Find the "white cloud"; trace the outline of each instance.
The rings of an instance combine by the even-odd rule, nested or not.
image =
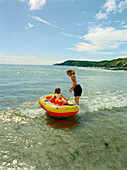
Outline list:
[[[35,26],[29,22],[28,23],[28,27],[25,28],[27,29],[29,29]]]
[[[108,15],[112,12],[115,13],[120,12],[118,13],[122,12],[126,7],[127,9],[127,0],[120,1],[120,2],[117,6],[116,1],[117,0],[107,0],[106,2],[101,9],[96,15],[96,18],[99,19],[106,19]]]
[[[105,3],[103,8],[105,9],[107,13],[112,12],[110,11],[115,11],[116,9],[116,0],[107,0],[107,2]]]
[[[56,59],[53,58],[49,59],[48,58],[40,59],[34,56],[26,56],[28,57],[24,56],[6,56],[1,53],[0,54],[0,64],[24,64],[29,65],[27,64],[32,65],[48,65],[46,64],[51,65],[54,63],[56,63]]]
[[[64,29],[50,23],[45,20],[44,20],[37,16],[32,16],[31,18],[43,23],[44,23],[52,27],[57,28],[63,30],[64,30]]]
[[[127,27],[127,25],[124,25],[119,27],[126,29]]]
[[[120,20],[117,20],[113,22],[117,23],[120,23],[122,21]]]
[[[31,28],[35,26],[29,22],[28,23],[29,28]]]
[[[115,59],[122,58],[127,58],[127,56],[120,56]]]
[[[99,19],[106,19],[107,18],[107,14],[106,13],[102,13],[100,10],[98,14],[96,14],[96,18]]]
[[[22,2],[29,1],[30,9],[31,10],[35,10],[39,9],[43,6],[45,5],[46,1],[47,0],[19,0]]]
[[[120,24],[120,25],[124,25],[125,23],[123,20]]]
[[[68,37],[79,38],[80,40],[81,37],[69,34],[64,32],[61,32],[59,33]]]
[[[82,14],[86,14],[86,11],[83,11]]]
[[[57,28],[59,27],[50,23],[45,20],[44,20],[37,16],[32,16],[32,18],[38,21],[46,24],[55,28]]]
[[[115,54],[112,52],[98,52],[98,54],[107,54],[105,55]]]
[[[80,58],[76,59],[72,58],[72,60],[85,61],[102,61],[104,59],[92,59],[84,58]]]
[[[79,43],[73,45],[77,48],[70,48],[68,49],[74,50],[80,52],[93,52],[94,53],[99,49],[98,46],[87,43],[83,42],[79,42]]]
[[[77,23],[78,26],[83,26],[84,25],[83,21],[82,23]]]
[[[79,42],[76,44],[74,44],[75,47],[69,49],[81,52],[89,52],[96,53],[102,50],[107,50],[119,48],[121,44],[127,43],[127,29],[116,30],[116,29],[112,27],[106,28],[97,27],[95,28],[91,28],[88,33],[81,38],[86,42]]]
[[[31,8],[29,9],[34,10],[40,9],[40,7],[44,6],[46,2],[46,0],[30,0],[29,3],[31,7]]]
[[[102,19],[105,18],[103,19],[107,18],[107,16],[110,12],[114,11],[115,13],[116,9],[116,0],[107,0],[103,7],[102,8],[99,12],[100,13],[96,14],[96,18],[98,19]]]
[[[127,52],[120,52],[120,54],[127,54]]]
[[[29,63],[30,64],[34,64],[36,59],[35,56],[30,56],[26,57],[22,56],[5,56],[1,54],[0,57],[0,63],[5,64],[25,64]]]
[[[121,1],[118,6],[119,12],[122,12],[126,7],[127,9],[127,0],[123,0],[125,1]]]

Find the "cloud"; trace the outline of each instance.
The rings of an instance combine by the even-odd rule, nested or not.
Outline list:
[[[106,19],[108,15],[112,12],[115,13],[119,13],[117,12],[121,13],[126,7],[127,9],[127,0],[121,1],[120,2],[117,6],[116,1],[117,0],[107,0],[106,2],[101,9],[96,15],[96,19],[99,19],[97,20],[102,19]]]
[[[117,23],[120,23],[122,21],[120,20],[117,20],[113,22]]]
[[[120,52],[120,54],[127,54],[127,52]]]
[[[91,28],[88,33],[82,37],[83,41],[86,41],[84,42],[79,42],[76,44],[73,45],[76,47],[72,48],[68,48],[79,52],[89,52],[96,53],[102,50],[108,50],[115,49],[119,48],[121,44],[123,44],[127,43],[127,29],[119,29],[117,30],[113,27],[105,28],[98,27],[94,28]]]
[[[3,64],[25,64],[29,63],[30,64],[35,64],[36,58],[35,56],[30,56],[26,57],[22,56],[5,56],[1,54],[0,57],[0,63]]]
[[[45,5],[46,1],[47,0],[29,0],[30,10],[37,10],[41,8],[41,7]],[[22,2],[29,1],[27,0],[19,0]]]
[[[52,27],[57,28],[63,30],[65,29],[59,27],[56,25],[54,25],[50,23],[45,20],[44,20],[37,16],[32,16],[31,18],[43,23],[44,23]]]
[[[98,52],[98,54],[106,54],[107,55],[114,54],[114,52]]]
[[[83,26],[84,25],[83,21],[82,23],[77,23],[78,26]]]
[[[107,13],[112,12],[110,11],[115,11],[116,9],[116,0],[107,0],[107,2],[105,3],[103,8],[105,9]]]
[[[103,7],[102,8],[99,12],[100,13],[96,14],[96,18],[99,19],[107,18],[107,16],[110,12],[114,11],[115,13],[116,7],[116,0],[107,0]]]
[[[127,25],[125,25],[121,28],[127,28]]]
[[[29,22],[28,23],[28,27],[27,25],[26,29],[29,29],[35,26]]]
[[[34,10],[40,9],[40,7],[44,6],[46,2],[46,0],[29,0],[29,5],[32,7],[29,9]]]
[[[82,14],[87,14],[86,11],[83,11]]]
[[[40,59],[35,56],[6,56],[1,53],[0,54],[0,64],[19,64],[34,65],[48,65],[46,64],[51,65],[54,63],[56,63],[56,61],[55,57],[50,59],[46,58],[42,59]]]
[[[122,12],[126,7],[127,9],[127,0],[123,0],[125,1],[121,1],[118,6],[119,12]]]
[[[88,58],[90,59],[86,58],[80,58],[76,59],[72,58],[72,60],[79,61],[103,61],[103,59],[92,59]]]
[[[100,10],[98,14],[96,14],[96,18],[99,20],[100,19],[106,19],[107,18],[107,14],[106,13],[102,13]]]
[[[68,37],[79,38],[80,40],[81,37],[69,34],[64,32],[61,32],[59,33]]]
[[[127,56],[120,56],[116,58],[115,59],[123,58],[127,58]]]

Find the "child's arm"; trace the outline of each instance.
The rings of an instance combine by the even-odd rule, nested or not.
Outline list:
[[[67,102],[68,102],[68,98],[65,98],[61,93],[61,97]]]
[[[49,99],[46,100],[49,101],[53,99],[54,97],[54,95]]]

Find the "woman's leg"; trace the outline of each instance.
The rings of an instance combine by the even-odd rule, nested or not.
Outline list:
[[[81,96],[75,96],[75,104],[79,105],[79,97]]]

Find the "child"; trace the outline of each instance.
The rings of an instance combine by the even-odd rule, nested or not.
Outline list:
[[[68,100],[68,99],[65,98],[61,93],[61,89],[59,88],[55,88],[55,94],[49,99],[47,100],[49,101],[53,99],[54,97],[55,101],[54,103],[60,105],[62,105],[67,104]],[[63,99],[67,102],[63,102],[62,100]]]
[[[69,77],[71,77],[72,86],[69,90],[70,92],[74,91],[75,100],[75,104],[79,105],[79,97],[81,96],[82,92],[82,86],[81,88],[80,83],[79,85],[76,79],[75,72],[76,74],[75,70],[69,69],[70,70],[66,70],[68,71],[66,72]]]

